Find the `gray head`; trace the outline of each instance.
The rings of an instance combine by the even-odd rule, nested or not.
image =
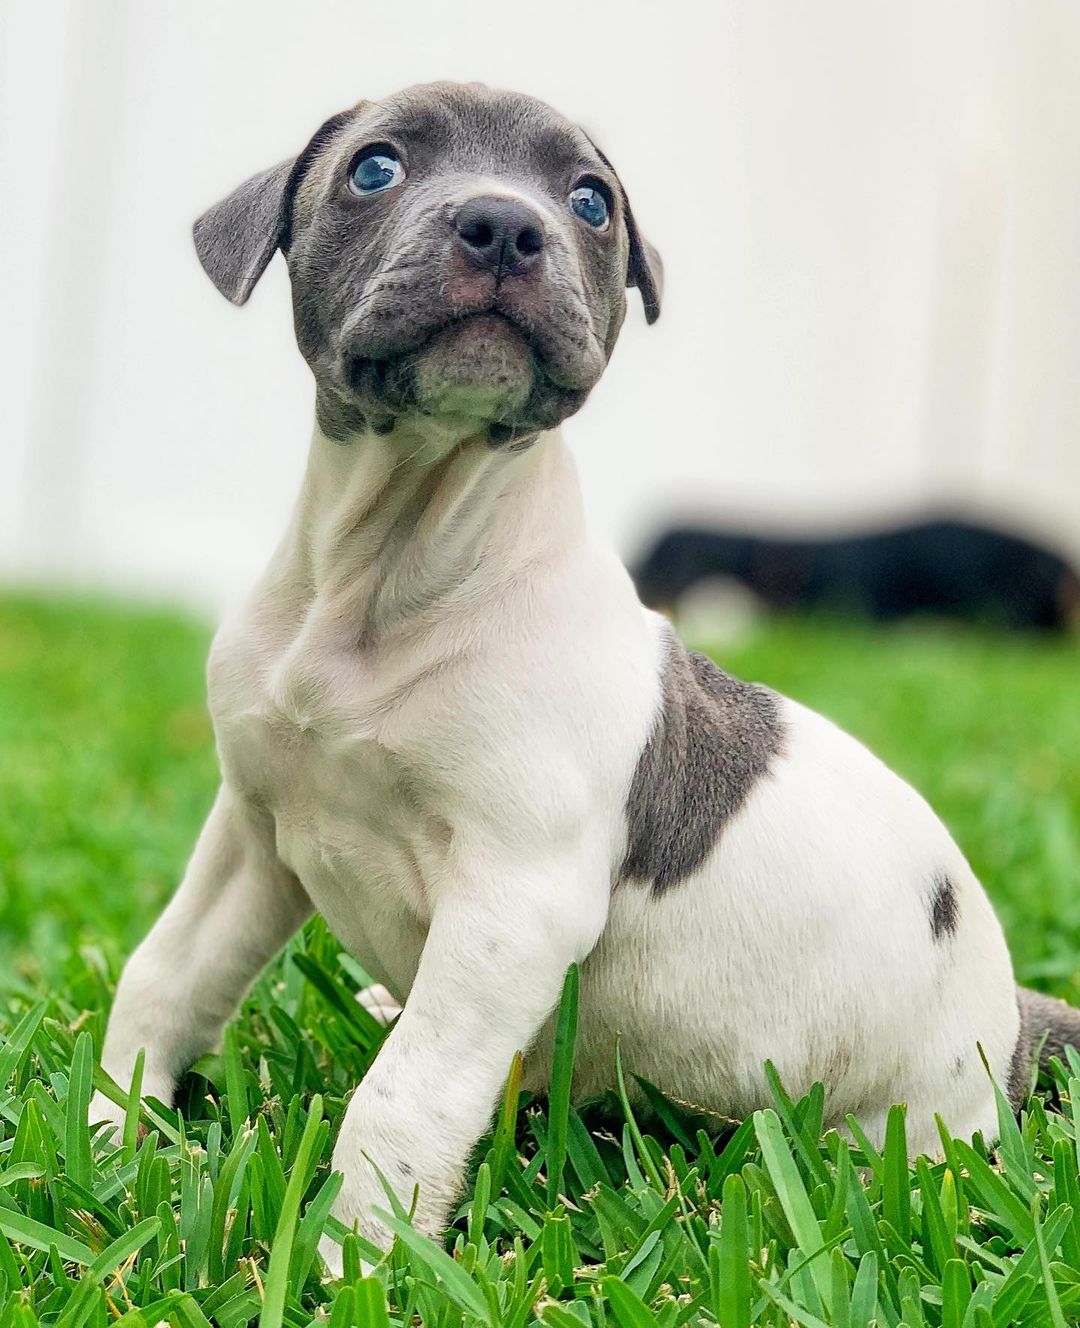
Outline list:
[[[324,123],[297,156],[252,178],[201,217],[193,227],[198,255],[210,278],[232,302],[243,305],[278,247],[288,259],[298,345],[316,376],[319,420],[325,432],[342,441],[366,428],[388,433],[403,415],[428,416],[489,437],[493,445],[525,440],[575,412],[601,375],[625,315],[625,286],[639,287],[649,323],[659,315],[660,267],[656,253],[642,241],[620,182],[607,159],[582,130],[536,99],[474,85],[441,83],[412,88],[380,102],[363,102]]]

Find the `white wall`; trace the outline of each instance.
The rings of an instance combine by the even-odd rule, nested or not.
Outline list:
[[[608,375],[570,429],[596,523],[629,553],[664,513],[684,507],[815,523],[913,504],[954,500],[1001,513],[1080,551],[1080,4],[1072,0],[673,0],[663,5],[559,0],[491,9],[436,0],[344,1],[5,0],[0,12],[0,572],[7,580],[49,577],[217,603],[254,575],[281,528],[297,483],[310,426],[311,381],[291,341],[285,273],[279,260],[243,312],[230,308],[201,275],[189,242],[190,219],[246,176],[296,150],[327,113],[428,77],[476,78],[537,93],[589,126],[618,165],[646,229],[666,257],[667,299],[661,323],[649,330],[635,311]]]

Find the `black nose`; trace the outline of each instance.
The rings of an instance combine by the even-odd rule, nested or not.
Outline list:
[[[455,219],[455,227],[464,253],[471,266],[501,274],[522,275],[536,265],[544,246],[542,219],[527,206],[517,201],[495,197],[476,197],[462,206]]]

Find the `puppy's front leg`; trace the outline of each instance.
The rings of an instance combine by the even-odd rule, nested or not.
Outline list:
[[[408,1209],[416,1192],[415,1225],[432,1236],[442,1230],[457,1194],[471,1149],[489,1121],[514,1053],[528,1047],[556,1005],[567,966],[590,953],[606,918],[609,888],[606,870],[598,862],[586,877],[580,861],[552,863],[541,872],[492,867],[484,881],[473,881],[439,897],[414,984],[399,1020],[348,1106],[334,1154],[334,1167],[345,1176],[334,1214],[376,1245],[387,1247],[391,1238],[371,1209],[390,1207],[376,1168]],[[332,1273],[341,1271],[340,1248],[326,1238],[321,1251]]]
[[[306,893],[277,856],[271,827],[223,786],[207,820],[183,880],[166,909],[123,969],[106,1035],[101,1065],[123,1089],[128,1087],[139,1049],[145,1050],[143,1094],[170,1103],[178,1074],[214,1045],[254,976],[312,912]],[[98,1092],[90,1104],[90,1121],[122,1122],[123,1111]]]

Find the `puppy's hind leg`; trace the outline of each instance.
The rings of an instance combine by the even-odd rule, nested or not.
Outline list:
[[[120,980],[105,1039],[101,1065],[122,1089],[128,1089],[139,1049],[145,1050],[143,1093],[170,1104],[178,1075],[215,1043],[253,978],[312,912],[306,893],[277,857],[270,828],[223,787],[215,803],[180,886],[156,924],[128,961]],[[90,1104],[90,1122],[109,1121],[116,1128],[124,1118],[122,1109],[98,1092]]]

